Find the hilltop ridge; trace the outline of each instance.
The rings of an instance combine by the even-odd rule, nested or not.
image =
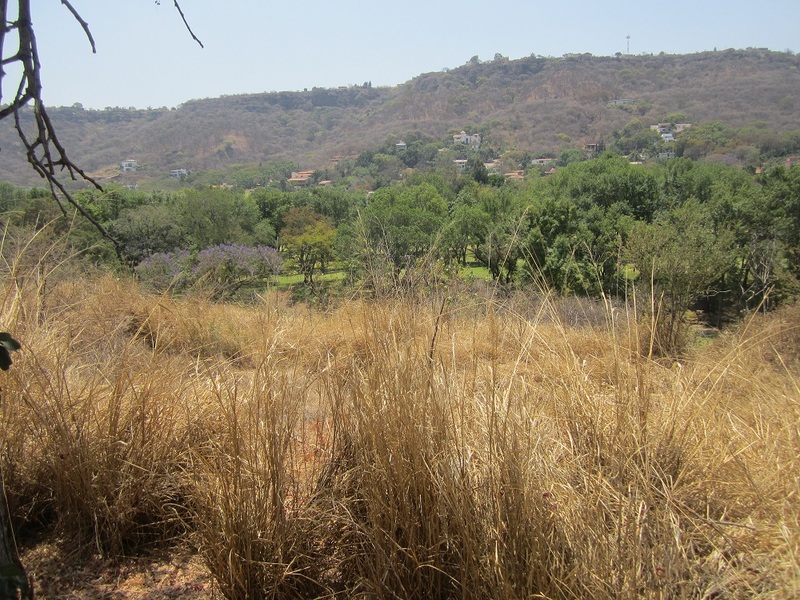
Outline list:
[[[98,178],[114,177],[122,160],[135,159],[143,167],[140,177],[159,179],[175,169],[198,171],[288,159],[307,168],[324,168],[334,156],[352,155],[384,143],[389,138],[420,134],[445,141],[450,134],[463,130],[478,132],[497,151],[522,150],[535,155],[551,154],[608,137],[634,119],[656,124],[677,113],[693,124],[717,121],[735,129],[752,128],[754,132],[781,132],[797,129],[800,82],[800,55],[761,49],[728,50],[682,55],[652,55],[603,57],[581,54],[558,57],[531,56],[513,61],[500,56],[491,61],[472,60],[456,69],[422,74],[403,84],[387,89],[365,85],[334,89],[316,88],[301,92],[255,93],[189,101],[176,108],[84,110],[81,106],[51,108],[51,117],[73,161]],[[24,162],[12,123],[6,122],[0,130],[0,180],[23,185],[36,185],[39,180]]]

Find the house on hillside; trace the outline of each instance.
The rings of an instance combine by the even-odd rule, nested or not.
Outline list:
[[[188,171],[185,169],[174,169],[170,171],[170,178],[174,178],[180,180],[185,179],[188,175]]]
[[[137,161],[132,159],[128,159],[120,162],[120,171],[125,172],[136,172],[139,167]]]
[[[483,163],[488,173],[499,174],[500,170],[500,163],[496,158],[491,161]]]
[[[478,149],[481,142],[481,138],[480,134],[473,134],[471,135],[462,130],[459,134],[453,135],[453,144],[463,144],[473,148]]]
[[[585,143],[584,148],[586,151],[598,154],[605,151],[605,145],[603,140]]]
[[[465,173],[467,169],[468,161],[465,159],[457,159],[453,161],[459,173]]]
[[[394,145],[397,152],[401,152],[407,150],[407,144],[403,141],[402,140]]]
[[[663,136],[665,134],[678,134],[692,126],[692,124],[688,123],[678,123],[674,124],[668,123],[657,123],[659,124],[649,126],[651,130],[656,131]]]
[[[305,171],[292,172],[290,177],[287,181],[290,185],[301,186],[305,186],[309,185],[311,177],[314,175],[315,171],[309,170]]]

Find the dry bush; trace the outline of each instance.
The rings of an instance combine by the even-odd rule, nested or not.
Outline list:
[[[348,302],[325,313],[293,305],[273,294],[251,308],[145,295],[130,281],[74,278],[41,289],[34,278],[4,280],[1,324],[25,344],[2,383],[0,418],[1,460],[17,525],[57,524],[59,530],[113,555],[180,538],[195,544],[225,597],[446,597],[450,598],[609,597],[794,597],[800,590],[800,463],[800,391],[796,358],[797,308],[754,318],[674,362],[648,360],[642,328],[624,307],[485,295]]]
[[[196,524],[196,539],[208,567],[223,595],[229,598],[307,597],[321,593],[318,573],[318,557],[314,549],[316,526],[308,508],[310,469],[298,437],[304,416],[305,382],[294,380],[281,368],[280,359],[273,361],[267,356],[248,382],[238,381],[223,370],[212,375],[210,394],[222,419],[220,434],[193,448],[191,475],[193,482],[191,504]]]

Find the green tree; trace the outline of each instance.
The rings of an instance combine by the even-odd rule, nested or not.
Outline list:
[[[620,249],[626,239],[632,222],[637,219],[648,221],[663,207],[663,194],[657,172],[642,166],[633,166],[625,158],[607,153],[597,159],[571,164],[550,177],[538,180],[525,191],[529,225],[525,251],[532,274],[560,293],[582,293],[595,295],[601,292],[613,293],[617,291],[619,274],[617,266]]]
[[[117,239],[123,256],[128,263],[135,264],[152,254],[158,252],[168,252],[187,246],[187,237],[180,223],[178,214],[165,204],[149,204],[125,211],[116,219],[108,224],[109,232]]]
[[[557,194],[564,194],[576,201],[583,200],[608,208],[616,204],[620,205],[620,210],[628,212],[638,219],[651,220],[656,213],[664,207],[661,185],[657,171],[638,165],[632,165],[626,158],[609,153],[605,153],[597,159],[572,164],[567,168],[561,169],[538,185],[545,190],[554,189]]]
[[[760,185],[756,185],[747,177],[747,184],[727,192],[731,195],[730,206],[724,206],[730,213],[729,219],[735,228],[737,245],[740,249],[741,263],[736,289],[741,305],[748,309],[759,307],[769,308],[797,291],[800,277],[800,167],[788,169],[780,166],[769,170],[757,179]]]
[[[482,159],[478,156],[474,156],[469,159],[468,166],[471,177],[479,184],[485,184],[489,183],[489,173]]]
[[[661,135],[656,131],[652,130],[638,119],[633,119],[620,131],[613,131],[614,145],[619,152],[626,155],[635,152],[652,151],[661,141]]]
[[[566,166],[575,162],[584,161],[586,158],[582,150],[572,148],[571,149],[567,149],[561,152],[557,161],[557,166]]]
[[[735,255],[733,251],[733,234],[728,230],[716,228],[707,208],[695,201],[690,201],[664,214],[652,223],[638,222],[634,224],[623,253],[623,258],[629,268],[638,272],[638,281],[650,292],[654,310],[655,336],[653,340],[654,347],[661,352],[670,353],[680,350],[686,313],[698,299],[705,295],[720,292],[718,285],[723,274],[735,266]]]
[[[26,197],[26,192],[22,189],[5,182],[0,182],[0,215],[2,215],[4,219],[8,217],[7,213],[11,211],[17,210],[24,201]]]
[[[465,266],[467,262],[467,254],[470,247],[474,253],[478,246],[485,241],[488,232],[489,222],[488,215],[478,207],[460,204],[453,211],[452,217],[444,230],[442,238],[442,245],[445,250],[445,254],[449,259],[456,260],[461,264]]]
[[[363,217],[370,245],[376,251],[385,253],[397,272],[402,268],[428,252],[434,247],[435,238],[443,226],[447,212],[447,203],[434,186],[427,184],[394,188],[383,188],[375,192],[363,212]]]
[[[198,250],[219,244],[234,243],[249,244],[255,227],[259,220],[259,209],[257,203],[249,196],[232,190],[220,189],[208,189],[204,190],[187,190],[177,199],[176,208],[180,226],[185,233],[192,249]]]
[[[682,132],[675,143],[675,150],[677,155],[693,159],[699,159],[724,148],[735,139],[735,131],[723,123],[717,122],[712,122],[694,126]]]
[[[502,220],[491,223],[483,241],[476,249],[476,258],[488,268],[493,278],[502,283],[511,284],[521,262],[524,258],[524,241],[527,236],[527,220],[518,215],[506,214]]]
[[[319,269],[324,272],[334,253],[336,231],[329,219],[313,211],[307,205],[291,208],[284,216],[284,226],[280,234],[281,245],[287,254],[293,259],[297,269],[303,276],[305,284],[313,285],[313,277],[315,270]]]
[[[354,194],[342,188],[334,187],[322,187],[318,186],[304,192],[298,192],[299,196],[294,202],[295,205],[303,204],[307,205],[316,212],[329,218],[335,226],[352,219],[356,208],[360,205],[364,193]]]
[[[287,192],[274,188],[260,188],[249,193],[250,198],[255,202],[259,212],[260,220],[266,220],[270,222],[275,230],[279,232],[283,224],[283,216],[288,209],[293,205],[293,196],[292,192]]]
[[[777,167],[768,171],[762,179],[763,188],[769,203],[769,210],[774,216],[772,228],[779,240],[786,246],[786,265],[796,277],[800,278],[800,165],[795,165],[789,168]]]
[[[103,190],[91,189],[76,193],[75,197],[99,223],[104,224],[116,219],[126,210],[149,203],[150,199],[145,194],[128,190],[118,186],[109,186]]]

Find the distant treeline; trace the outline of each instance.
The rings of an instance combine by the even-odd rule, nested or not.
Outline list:
[[[30,231],[52,223],[39,237],[60,236],[87,261],[110,268],[133,268],[146,283],[177,291],[197,281],[199,254],[212,248],[220,264],[212,276],[221,295],[225,295],[226,272],[235,283],[227,292],[251,284],[264,285],[279,271],[302,273],[305,286],[314,286],[320,273],[343,272],[342,286],[377,295],[416,286],[422,288],[464,277],[465,267],[481,269],[500,286],[543,286],[560,294],[624,296],[636,288],[659,299],[665,313],[680,321],[688,308],[701,308],[720,319],[734,317],[742,310],[768,308],[796,295],[800,264],[800,166],[776,166],[758,174],[719,164],[676,159],[643,166],[609,153],[592,160],[574,162],[545,177],[536,175],[518,183],[487,174],[478,160],[468,172],[407,172],[404,178],[370,192],[342,185],[284,189],[277,185],[248,190],[217,187],[146,193],[118,188],[80,193],[78,199],[116,240],[118,250],[83,219],[65,219],[45,192],[0,185],[0,209],[7,217],[10,239],[25,240]],[[381,169],[384,155],[378,154],[360,170]],[[270,247],[277,253],[256,255],[244,249]]]

